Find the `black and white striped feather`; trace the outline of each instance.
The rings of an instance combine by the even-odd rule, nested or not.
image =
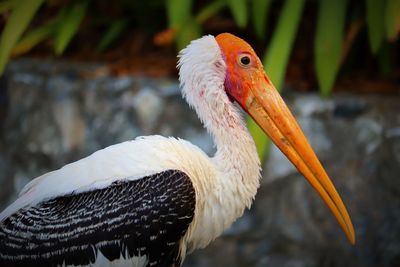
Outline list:
[[[179,247],[181,239],[184,235],[193,219],[195,207],[195,192],[191,180],[184,172],[176,170],[168,170],[163,172],[135,180],[124,180],[116,181],[106,188],[85,192],[57,197],[40,203],[34,206],[21,209],[0,223],[0,266],[50,266],[89,265],[95,263],[100,253],[111,262],[122,258],[128,260],[134,257],[145,257],[145,266],[180,266],[181,262]]]

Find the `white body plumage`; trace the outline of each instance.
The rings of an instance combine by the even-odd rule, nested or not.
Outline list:
[[[218,236],[242,214],[245,208],[250,206],[259,185],[260,171],[260,164],[254,143],[246,128],[239,110],[229,99],[224,90],[224,84],[226,68],[220,49],[214,37],[206,36],[193,42],[181,52],[179,63],[182,92],[187,101],[195,110],[214,140],[217,150],[216,154],[210,158],[197,147],[184,140],[155,136],[141,137],[134,140],[111,146],[96,152],[88,157],[67,165],[58,170],[43,175],[30,182],[22,191],[18,199],[0,214],[0,222],[20,209],[35,205],[44,200],[59,196],[105,188],[117,180],[122,179],[134,180],[170,169],[181,170],[191,178],[196,194],[195,215],[180,244],[180,254],[183,259],[186,253],[205,246]],[[126,261],[141,267],[146,262],[144,257],[135,257]],[[103,265],[105,261],[101,259],[101,252],[95,264]]]

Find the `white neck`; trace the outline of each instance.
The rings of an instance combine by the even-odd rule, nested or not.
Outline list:
[[[226,65],[217,42],[213,36],[206,36],[194,41],[180,53],[179,68],[180,79],[183,95],[187,101],[196,111],[200,119],[213,138],[217,151],[210,161],[214,167],[213,177],[203,177],[209,184],[205,197],[204,210],[198,212],[202,213],[202,226],[194,227],[192,230],[199,233],[190,236],[201,236],[201,240],[188,239],[192,242],[191,249],[195,247],[203,247],[219,235],[237,219],[243,212],[245,208],[250,206],[259,186],[260,172],[260,163],[254,142],[246,127],[239,110],[229,99],[225,91],[224,85],[226,70]],[[207,230],[206,234],[201,230]]]
[[[245,125],[243,118],[237,109],[233,104],[229,103],[228,108],[230,112],[225,113],[220,117],[220,121],[216,121],[207,126],[208,130],[212,134],[217,151],[212,160],[218,171],[223,183],[229,183],[235,187],[223,187],[228,190],[232,190],[232,193],[239,201],[243,206],[249,207],[254,197],[259,186],[260,172],[260,162],[254,142]],[[218,125],[224,125],[221,127]],[[242,207],[236,207],[242,209]]]
[[[223,222],[223,228],[229,227],[231,223],[243,214],[245,207],[250,207],[259,186],[260,174],[260,162],[254,142],[237,107],[226,98],[227,102],[223,103],[224,109],[214,110],[214,114],[206,125],[207,129],[213,137],[214,143],[216,145],[217,151],[212,159],[211,159],[217,171],[216,183],[220,189],[213,193],[219,194],[221,209],[225,209],[224,216],[220,218]],[[219,115],[217,111],[222,111]],[[215,209],[219,209],[218,204]]]

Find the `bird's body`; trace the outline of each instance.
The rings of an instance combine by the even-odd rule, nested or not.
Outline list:
[[[179,64],[181,87],[186,100],[196,111],[200,119],[213,137],[217,150],[214,156],[209,157],[197,147],[184,140],[157,136],[142,137],[97,151],[90,156],[34,179],[22,191],[18,199],[0,214],[0,266],[56,266],[79,265],[102,266],[180,266],[187,253],[206,246],[242,215],[245,208],[250,206],[258,188],[260,176],[260,164],[255,145],[246,127],[238,106],[231,101],[232,96],[243,108],[247,100],[252,106],[254,101],[237,94],[236,79],[227,70],[230,62],[224,50],[239,38],[230,35],[220,37],[206,36],[193,42],[182,51]],[[254,59],[258,68],[259,59]]]

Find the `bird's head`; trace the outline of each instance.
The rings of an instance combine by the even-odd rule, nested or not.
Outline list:
[[[264,71],[263,66],[257,55],[249,44],[241,39],[229,33],[224,33],[219,35],[215,38],[221,50],[223,58],[226,64],[226,70],[225,75],[224,88],[227,94],[241,105],[246,110],[246,101],[253,99],[248,95],[252,93],[252,88],[257,88],[264,87],[263,84],[269,85],[270,83],[269,79]]]
[[[210,109],[219,108],[217,103],[231,100],[236,102],[247,112],[310,183],[319,194],[333,214],[351,243],[355,244],[355,233],[351,220],[345,207],[333,184],[309,144],[300,127],[264,71],[263,65],[250,45],[243,40],[229,33],[222,33],[216,37],[206,36],[194,41],[181,52],[179,61],[181,88],[189,104],[195,107],[201,117],[201,109],[197,106],[207,102],[212,103]]]

